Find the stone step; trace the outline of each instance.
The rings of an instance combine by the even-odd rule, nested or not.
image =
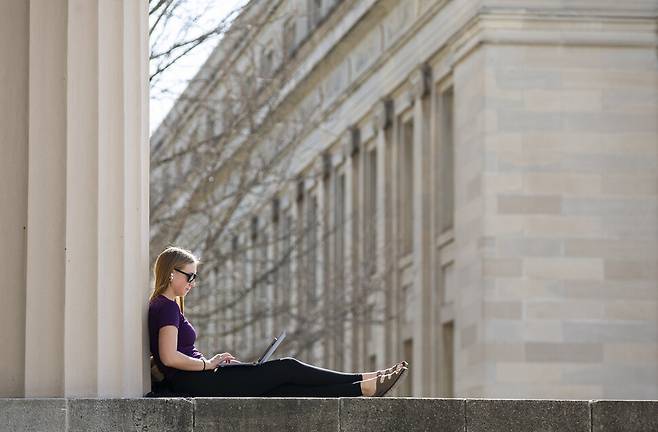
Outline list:
[[[273,431],[356,432],[365,431],[522,432],[658,432],[658,401],[592,400],[447,399],[421,398],[150,398],[128,399],[81,399],[75,398],[17,399],[0,399],[0,430],[16,432],[121,431],[174,431],[178,432],[223,431]]]

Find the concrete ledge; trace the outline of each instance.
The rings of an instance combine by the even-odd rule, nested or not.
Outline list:
[[[634,432],[638,431],[647,432],[658,432],[658,403],[654,401],[595,401],[591,403],[592,409],[592,432]]]
[[[335,432],[405,431],[490,432],[566,432],[623,432],[627,431],[658,432],[658,401],[597,401],[539,400],[450,399],[398,398],[350,398],[332,399],[282,398],[157,398],[123,399],[0,399],[0,431],[68,432],[73,431],[214,431],[218,430],[247,432],[267,430]]]
[[[136,431],[147,430],[192,432],[194,424],[194,415],[193,402],[187,399],[179,398],[148,399],[141,398],[137,399],[68,399],[68,427],[65,432],[110,431]]]
[[[388,398],[342,398],[340,408],[340,417],[341,431],[368,432],[426,431],[435,430],[445,432],[464,432],[465,423],[464,400],[456,399],[389,398]]]
[[[5,431],[24,431],[39,432],[62,431],[66,430],[67,411],[66,407],[67,403],[66,399],[55,398],[51,399],[0,399],[0,430]]]
[[[589,401],[547,400],[466,400],[467,431],[480,432],[496,431],[517,432],[539,431],[546,432],[590,432],[590,412]]]
[[[195,415],[194,430],[203,432],[220,430],[227,431],[254,431],[269,430],[273,431],[328,432],[339,432],[339,399],[335,398],[331,399],[318,398],[310,399],[288,398],[195,398],[194,403]]]

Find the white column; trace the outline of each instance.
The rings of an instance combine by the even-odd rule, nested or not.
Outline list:
[[[412,375],[413,381],[414,396],[428,396],[431,389],[431,356],[432,350],[431,327],[431,307],[432,303],[430,282],[431,278],[430,248],[432,244],[430,211],[431,189],[430,185],[429,118],[429,101],[426,97],[429,91],[429,70],[425,65],[421,65],[411,74],[410,81],[414,99],[414,136],[413,140],[414,150],[414,196],[413,223],[413,263],[415,271],[414,284],[414,309],[418,314],[414,317],[413,326],[414,341],[413,348],[413,358],[415,365]]]
[[[27,200],[28,182],[28,123],[27,114],[28,110],[29,58],[29,5],[26,1],[2,0],[0,4],[0,55],[3,60],[0,64],[0,153],[0,237],[4,245],[0,250],[0,261],[4,267],[2,289],[3,311],[0,315],[0,345],[4,348],[0,354],[0,397],[22,397],[24,389],[24,348],[26,255]]]
[[[375,254],[377,274],[383,285],[380,289],[377,303],[378,307],[383,307],[385,323],[381,328],[381,332],[377,332],[380,337],[376,343],[378,363],[382,365],[388,365],[394,361],[392,351],[394,343],[392,321],[389,319],[391,315],[392,299],[392,273],[396,267],[391,254],[392,240],[390,229],[391,215],[388,210],[390,199],[390,188],[387,184],[392,174],[389,168],[391,155],[388,150],[387,134],[392,123],[392,110],[393,106],[391,100],[382,100],[376,105],[373,122],[373,127],[376,134],[377,175],[376,194],[376,206],[375,221],[377,225],[376,250]]]
[[[328,167],[326,164],[326,155],[320,154],[316,160],[314,171],[314,177],[317,179],[316,194],[317,199],[316,216],[318,226],[316,232],[316,258],[317,262],[316,285],[316,300],[321,309],[325,312],[320,319],[324,320],[323,326],[326,330],[328,323],[327,315],[328,309],[325,303],[329,286],[327,279],[329,274],[327,266],[329,261],[329,243],[328,236],[325,235],[328,229],[329,223],[327,211],[330,208],[327,203],[329,190],[328,171]],[[331,337],[331,331],[324,333],[323,337],[318,343],[319,348],[315,348],[319,355],[317,359],[327,366],[329,360],[328,349]]]
[[[30,4],[29,161],[25,357],[25,397],[77,396],[96,397],[142,396],[149,388],[146,306],[148,295],[148,179],[149,159],[148,136],[148,28],[146,3],[129,0],[33,0]]]
[[[355,258],[354,238],[355,228],[357,228],[355,218],[355,185],[356,179],[354,178],[355,170],[353,158],[353,141],[351,129],[348,129],[343,138],[343,155],[345,159],[344,167],[345,185],[345,217],[344,226],[345,230],[344,245],[345,256],[344,275],[345,296],[349,301],[353,301],[356,288],[355,276],[354,272],[355,268],[354,263]],[[348,369],[354,369],[356,366],[355,362],[358,355],[355,334],[355,315],[351,313],[346,317],[349,324],[345,329],[343,349],[345,350],[344,363],[344,367]]]

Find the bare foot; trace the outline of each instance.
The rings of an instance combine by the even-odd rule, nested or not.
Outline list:
[[[360,382],[362,395],[368,397],[373,397],[376,391],[376,385],[377,377],[369,379],[365,379],[364,380]],[[364,378],[365,378],[365,374],[364,373]]]

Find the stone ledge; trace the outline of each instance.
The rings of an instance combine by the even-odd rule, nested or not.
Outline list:
[[[0,430],[49,432],[88,431],[123,431],[146,430],[171,431],[208,431],[221,430],[246,432],[268,430],[336,432],[385,431],[404,431],[517,432],[568,432],[622,432],[629,431],[658,432],[658,401],[462,399],[399,398],[172,398],[106,399],[59,398],[47,399],[27,399],[0,399]]]

